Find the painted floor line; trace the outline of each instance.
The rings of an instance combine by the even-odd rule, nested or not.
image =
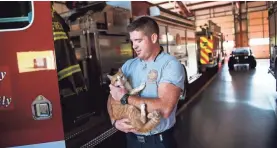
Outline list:
[[[216,76],[217,76],[218,72],[202,87],[196,94],[195,94],[191,97],[189,101],[182,106],[177,112],[177,116],[192,102],[193,102],[198,95],[213,81]]]

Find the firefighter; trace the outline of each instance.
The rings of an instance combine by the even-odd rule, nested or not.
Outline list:
[[[109,102],[111,98],[119,102],[123,105],[129,104],[140,108],[141,104],[145,103],[147,107],[148,112],[152,112],[153,110],[157,110],[161,111],[163,118],[159,125],[148,133],[137,133],[129,123],[129,119],[125,118],[111,122],[119,130],[126,133],[127,144],[127,148],[177,148],[176,142],[173,136],[174,126],[176,122],[175,116],[176,114],[177,103],[182,90],[184,90],[185,73],[182,64],[174,57],[164,52],[158,41],[159,33],[159,28],[156,21],[149,17],[140,17],[131,23],[127,28],[133,43],[133,50],[137,53],[137,57],[129,60],[123,64],[122,69],[124,75],[132,81],[133,86],[139,86],[141,82],[145,82],[146,86],[139,96],[130,96],[122,85],[119,87],[110,85],[110,93]],[[111,111],[109,103],[108,105],[108,111]]]

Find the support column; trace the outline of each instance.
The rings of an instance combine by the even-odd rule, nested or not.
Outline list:
[[[235,47],[245,47],[249,46],[248,31],[248,25],[247,8],[247,3],[241,4],[244,2],[236,2],[235,5],[233,5],[234,24],[235,44]]]

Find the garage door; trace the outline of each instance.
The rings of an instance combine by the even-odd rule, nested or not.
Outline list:
[[[268,29],[269,31],[268,18],[267,20],[268,16],[267,10],[264,10],[262,11],[249,12],[248,15],[248,30],[249,44],[253,51],[253,52],[257,58],[269,58],[269,34]],[[259,4],[259,6],[265,5],[265,2],[256,2],[254,3],[248,3],[248,6],[249,8],[253,7],[254,9],[254,6]]]

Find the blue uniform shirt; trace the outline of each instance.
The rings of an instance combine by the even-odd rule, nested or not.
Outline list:
[[[152,98],[158,98],[158,85],[164,82],[169,83],[181,88],[183,91],[184,87],[184,83],[185,77],[184,69],[179,61],[175,57],[168,54],[164,52],[160,52],[154,61],[146,62],[138,58],[131,59],[125,62],[123,66],[122,65],[122,70],[124,74],[128,79],[134,89],[139,86],[146,81],[146,87],[141,91],[140,96],[151,99]],[[154,129],[148,133],[141,133],[141,135],[151,135],[155,134],[160,133],[170,128],[174,125],[176,121],[175,116],[177,105],[176,105],[170,116],[167,118],[162,118],[160,124]]]

